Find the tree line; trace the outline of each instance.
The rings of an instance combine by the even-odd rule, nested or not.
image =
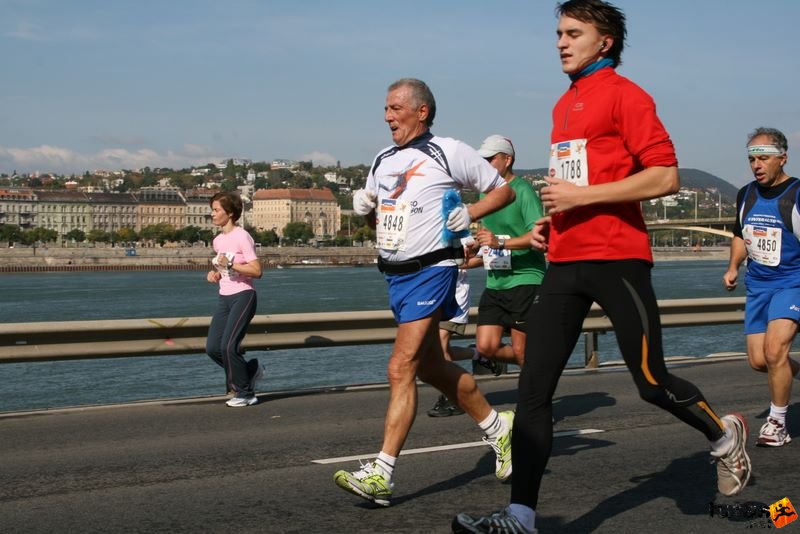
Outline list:
[[[79,229],[73,229],[63,235],[62,242],[78,244],[85,243],[95,243],[115,244],[145,242],[163,245],[169,242],[176,242],[192,244],[202,242],[209,245],[217,233],[213,230],[200,228],[192,225],[177,229],[167,223],[164,222],[144,227],[138,233],[132,228],[124,227],[112,232],[96,229],[85,232]],[[282,237],[274,230],[259,231],[252,227],[244,226],[258,244],[266,246],[310,244],[315,237],[312,226],[303,222],[291,222],[282,229]],[[362,217],[343,215],[342,228],[335,236],[325,236],[318,244],[325,246],[351,246],[354,242],[362,243],[376,240],[374,230],[368,227]],[[42,228],[22,229],[16,225],[4,224],[0,226],[0,240],[10,244],[19,243],[27,246],[58,242],[58,231]]]

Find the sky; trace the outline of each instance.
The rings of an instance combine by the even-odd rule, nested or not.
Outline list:
[[[421,78],[431,87],[439,107],[432,132],[477,146],[491,133],[511,137],[517,150],[516,168],[547,167],[551,108],[570,82],[561,71],[556,47],[554,1],[532,0],[451,0],[390,2],[367,0],[0,0],[0,173],[49,172],[68,174],[100,169],[183,168],[230,158],[312,160],[316,166],[370,164],[377,152],[392,143],[383,115],[387,85],[401,77]],[[793,0],[617,0],[628,19],[628,37],[619,73],[632,79],[654,97],[660,117],[673,138],[681,167],[700,168],[739,186],[751,180],[745,148],[748,133],[760,125],[778,128],[790,138],[788,173],[800,173],[792,155],[800,153],[800,71],[797,67],[800,2]]]

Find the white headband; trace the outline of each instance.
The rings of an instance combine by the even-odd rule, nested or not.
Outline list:
[[[780,156],[785,154],[785,151],[774,145],[749,145],[748,148],[748,155],[775,155]]]

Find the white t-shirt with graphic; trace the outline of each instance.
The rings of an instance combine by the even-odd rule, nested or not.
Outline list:
[[[488,192],[495,188],[505,186],[505,182],[495,169],[470,146],[458,140],[424,134],[402,148],[394,146],[386,149],[375,158],[364,189],[377,195],[377,247],[382,258],[388,261],[401,261],[423,255],[448,246],[441,241],[445,221],[442,215],[442,198],[447,190],[468,188],[480,192]],[[454,265],[453,260],[445,260],[439,265]]]

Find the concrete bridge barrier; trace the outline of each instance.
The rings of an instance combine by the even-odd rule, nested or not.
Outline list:
[[[204,353],[210,317],[165,318],[85,321],[10,323],[0,325],[0,363],[6,363]],[[396,333],[396,325],[390,310],[263,315],[256,315],[251,323],[243,344],[245,348],[255,350],[304,348],[393,343]],[[744,318],[744,296],[727,298],[675,299],[659,301],[662,325],[666,327],[696,326],[741,323]],[[586,336],[586,366],[597,365],[597,335],[613,329],[609,320],[598,306],[594,305],[584,322],[583,329]],[[475,337],[477,308],[470,309],[471,322],[467,325],[466,337]]]

